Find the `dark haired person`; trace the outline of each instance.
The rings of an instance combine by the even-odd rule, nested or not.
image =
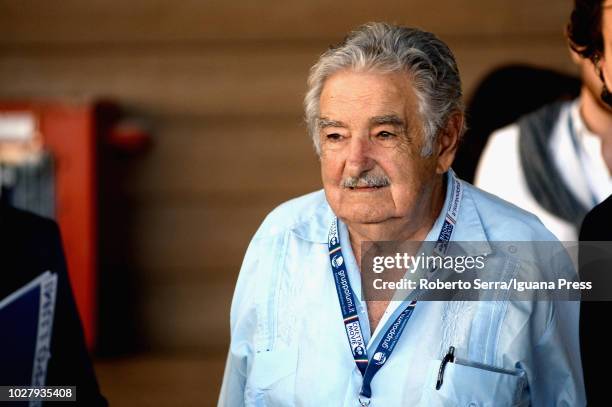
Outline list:
[[[523,117],[516,122],[493,133],[481,157],[476,176],[476,185],[533,213],[562,241],[576,241],[581,223],[586,213],[612,193],[612,107],[603,101],[610,101],[609,93],[602,79],[611,77],[603,49],[602,29],[610,31],[610,22],[604,19],[605,1],[577,1],[567,32],[573,60],[580,68],[583,83],[580,96],[574,101],[553,103]]]
[[[589,406],[605,405],[609,404],[609,393],[608,388],[610,376],[602,365],[602,359],[601,350],[610,347],[610,335],[605,335],[602,329],[602,322],[608,321],[612,312],[612,304],[608,301],[582,301],[580,312],[580,343],[585,386],[588,404]],[[612,273],[612,195],[603,202],[591,210],[586,216],[581,228],[579,237],[581,242],[579,257],[581,279],[585,281],[591,281],[595,288],[606,290],[610,288],[606,274]],[[610,296],[610,292],[605,292],[600,300],[607,300]],[[592,257],[591,253],[598,253]]]
[[[612,86],[612,13],[612,0],[576,0],[567,29],[568,38],[572,49],[583,57],[591,60],[602,83],[601,100],[612,108],[612,94],[609,90]]]
[[[576,0],[567,31],[571,47],[582,56],[592,61],[596,69],[602,85],[601,100],[612,108],[612,95],[609,91],[612,87],[612,1],[592,0]],[[600,350],[609,347],[609,336],[601,335],[599,331],[602,321],[608,320],[612,307],[609,302],[583,302],[581,307],[580,324],[581,349],[588,405],[602,405],[609,404],[608,380],[609,376],[603,367]],[[586,215],[580,231],[580,241],[612,241],[612,195]],[[581,273],[588,277],[590,272],[603,273],[612,272],[612,253],[606,258],[601,258],[598,262],[590,263],[588,255],[589,250],[583,247],[580,253]],[[603,154],[610,154],[609,149],[603,149]],[[612,142],[608,139],[608,145]]]
[[[76,402],[48,402],[43,405],[73,405],[93,407],[106,406],[107,402],[101,394],[92,364],[85,343],[83,331],[70,284],[59,231],[56,223],[49,219],[0,203],[0,256],[2,263],[0,267],[0,300],[5,298],[46,271],[50,271],[57,276],[57,284],[48,362],[45,380],[45,386],[76,386]],[[1,376],[14,380],[15,372],[3,370]],[[10,338],[11,332],[0,326],[0,335]],[[18,342],[32,342],[32,338],[17,338],[11,340]],[[0,386],[23,384],[24,383],[0,383]],[[11,352],[11,349],[1,349],[0,352]]]

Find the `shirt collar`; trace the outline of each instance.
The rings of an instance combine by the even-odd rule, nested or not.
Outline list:
[[[470,185],[459,179],[463,190],[462,199],[457,222],[452,240],[462,242],[461,247],[468,255],[489,253],[491,249],[475,203],[470,192]],[[321,202],[309,219],[296,225],[292,230],[301,239],[314,243],[327,244],[330,225],[334,218],[334,214],[324,197]],[[425,240],[436,241],[444,222],[445,216],[452,199],[452,187],[454,180],[458,179],[453,170],[449,169],[445,176],[446,187],[445,200],[441,211]]]
[[[328,240],[329,228],[334,217],[334,214],[329,205],[322,190],[321,189],[322,200],[315,210],[313,216],[293,227],[292,232],[302,239],[306,241],[314,243],[327,244]]]
[[[472,255],[487,254],[491,252],[491,248],[475,202],[471,193],[471,186],[458,178],[451,168],[445,175],[446,185],[446,192],[445,201],[441,211],[425,240],[428,241],[435,241],[437,240],[445,220],[447,212],[452,200],[452,190],[455,180],[461,184],[462,193],[462,197],[454,232],[452,238],[453,242],[460,242],[461,249],[468,255]]]
[[[576,137],[576,141],[580,143],[586,138],[593,138],[600,139],[597,135],[590,130],[589,130],[584,121],[580,112],[581,100],[579,97],[572,102],[570,109],[570,114],[571,120],[572,130]]]

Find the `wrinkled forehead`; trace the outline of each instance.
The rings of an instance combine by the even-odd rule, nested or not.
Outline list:
[[[374,71],[363,72],[359,71],[343,70],[332,75],[324,82],[320,97],[319,120],[325,122],[341,119],[337,115],[348,117],[362,117],[367,116],[369,120],[390,123],[407,115],[413,115],[418,110],[418,101],[410,77],[402,72],[383,73]]]

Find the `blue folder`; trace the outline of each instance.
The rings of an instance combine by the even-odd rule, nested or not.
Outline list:
[[[47,363],[51,356],[50,351],[57,286],[57,275],[46,271],[27,284],[0,301],[0,385],[7,386],[45,386]]]

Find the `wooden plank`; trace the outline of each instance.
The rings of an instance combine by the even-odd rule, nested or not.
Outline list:
[[[130,196],[138,196],[150,200],[171,198],[175,194],[179,194],[187,199],[191,196],[201,194],[207,199],[213,194],[243,192],[243,199],[251,191],[308,191],[320,188],[319,164],[304,126],[296,116],[294,120],[279,119],[275,120],[241,119],[211,120],[182,118],[157,121],[155,144],[151,151],[132,167],[133,172],[127,181],[131,186]]]
[[[468,98],[484,76],[494,69],[505,65],[518,63],[557,70],[569,74],[578,74],[578,70],[571,60],[568,47],[564,39],[560,36],[547,45],[539,44],[532,45],[517,42],[500,40],[492,42],[489,46],[480,48],[462,41],[448,40],[449,45],[454,51],[459,67],[464,89],[464,94]]]
[[[196,268],[211,267],[221,268],[226,267],[238,270],[249,241],[268,212],[281,202],[264,197],[257,199],[251,195],[245,196],[240,207],[229,205],[223,201],[187,207],[165,206],[148,206],[134,211],[134,215],[131,222],[133,252],[131,258],[136,266],[146,268],[153,266],[160,268]]]
[[[233,265],[223,265],[220,267],[210,267],[204,261],[200,264],[192,267],[173,268],[151,264],[145,268],[141,268],[134,266],[129,267],[137,274],[147,276],[147,284],[153,287],[162,286],[169,284],[177,284],[181,283],[190,284],[199,284],[203,282],[216,285],[221,284],[227,285],[233,287],[236,282],[240,268]]]
[[[37,1],[20,2],[1,0],[0,5],[0,43],[102,43],[178,41],[240,41],[321,39],[337,42],[352,28],[367,21],[390,21],[420,26],[439,34],[488,35],[522,33],[558,32],[565,23],[571,9],[571,2],[518,0],[472,0],[459,3],[452,0],[416,0],[400,2],[394,0],[335,2],[321,0],[280,2],[271,0],[234,2],[230,4],[221,0],[185,0],[178,3],[165,0],[133,0],[129,2],[98,0],[89,1],[67,0],[59,5],[53,2]]]
[[[155,48],[111,49],[107,52],[83,51],[79,49],[57,52],[42,49],[13,51],[0,54],[0,99],[43,98],[65,98],[86,99],[107,97],[152,116],[188,115],[214,117],[239,117],[283,116],[298,120],[302,113],[302,98],[305,91],[307,72],[325,46],[321,44],[298,47],[286,46],[267,48],[233,46],[222,49],[206,47],[188,47],[184,49]],[[560,35],[554,39],[541,40],[536,37],[502,38],[483,45],[476,38],[469,40],[452,39],[448,40],[458,59],[462,72],[466,94],[471,91],[483,73],[496,66],[506,63],[520,61],[565,70],[572,69],[564,39]]]
[[[267,214],[282,202],[308,191],[259,191],[249,190],[238,193],[212,193],[208,195],[175,196],[168,200],[153,200],[136,204],[127,199],[118,202],[115,206],[115,215],[104,224],[108,232],[101,239],[105,255],[103,262],[106,268],[167,269],[201,269],[205,267],[230,267],[237,272],[248,243]],[[226,252],[229,260],[219,255]]]
[[[177,53],[170,51],[166,54],[155,51],[124,53],[48,54],[44,52],[24,55],[3,55],[0,59],[0,98],[63,98],[88,99],[100,97],[108,97],[152,114],[237,115],[266,115],[271,111],[277,114],[294,114],[301,109],[301,98],[304,92],[307,72],[317,55],[314,50],[296,51],[286,48],[284,52],[232,49],[223,51],[206,49]]]
[[[237,272],[249,240],[266,215],[276,206],[291,198],[320,188],[318,161],[301,126],[291,121],[228,122],[228,123],[189,118],[160,120],[157,142],[149,154],[135,159],[114,189],[115,222],[105,224],[106,229],[115,231],[110,236],[129,236],[129,246],[134,249],[126,252],[124,239],[106,239],[103,243],[110,262],[126,262],[142,269],[225,267],[230,266]],[[230,260],[220,257],[219,253],[225,253]]]
[[[172,354],[149,353],[141,355],[111,359],[96,360],[94,364],[101,391],[112,406],[148,407],[152,406],[163,407],[188,406],[209,407],[216,406],[225,364],[225,352],[216,354],[196,354],[192,353]]]
[[[167,352],[189,351],[195,354],[212,353],[222,354],[226,352],[229,341],[229,313],[231,300],[234,288],[234,282],[227,284],[217,284],[203,281],[198,284],[189,283],[166,284],[159,286],[144,285],[144,289],[152,294],[144,299],[142,306],[142,321],[149,338],[148,345],[156,351]]]
[[[191,119],[160,121],[158,142],[150,153],[133,166],[118,188],[131,213],[129,229],[135,246],[132,261],[139,267],[221,267],[229,265],[237,271],[249,240],[268,212],[281,203],[291,198],[320,188],[319,168],[317,159],[301,126],[291,121],[256,122],[252,124],[244,122],[221,122]],[[231,261],[220,257],[220,253],[226,254]]]

